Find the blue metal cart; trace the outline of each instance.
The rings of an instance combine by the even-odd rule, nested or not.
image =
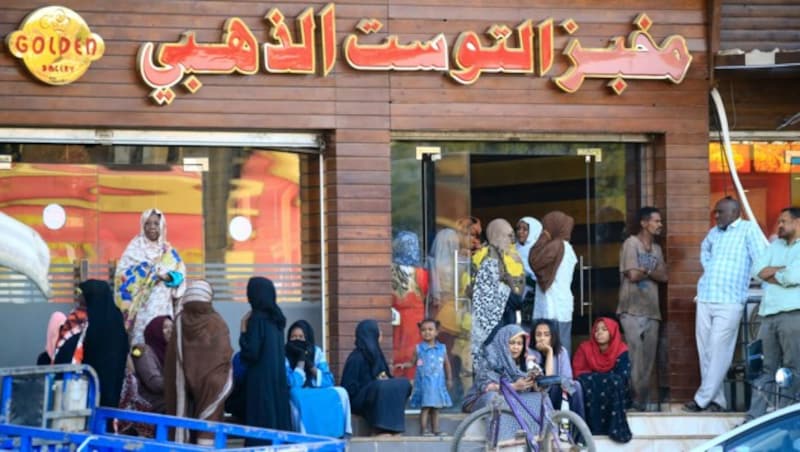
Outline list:
[[[98,379],[93,369],[85,365],[59,365],[30,367],[0,368],[0,450],[49,451],[203,451],[224,449],[234,451],[327,451],[336,452],[345,451],[346,443],[338,439],[238,425],[108,408],[98,407]],[[153,425],[155,438],[144,438],[113,433],[108,427],[113,419]],[[214,434],[214,445],[209,447],[192,444],[177,443],[169,439],[169,430],[178,428],[196,432],[210,432]],[[246,448],[237,445],[249,438],[272,441],[272,445]]]

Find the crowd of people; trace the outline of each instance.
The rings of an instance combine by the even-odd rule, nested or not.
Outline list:
[[[351,412],[364,418],[376,434],[397,434],[405,431],[405,406],[420,409],[421,430],[425,436],[441,435],[438,412],[459,400],[467,413],[486,405],[498,392],[501,380],[507,380],[533,411],[545,405],[573,411],[585,419],[592,432],[625,443],[632,438],[625,411],[648,410],[650,380],[656,356],[660,323],[659,285],[668,280],[668,270],[657,239],[664,229],[659,209],[647,206],[638,211],[638,231],[623,242],[619,259],[620,291],[616,315],[596,318],[588,339],[571,350],[572,280],[577,258],[570,242],[574,220],[564,212],[550,212],[540,220],[524,216],[514,227],[502,218],[489,222],[483,243],[481,221],[471,217],[458,222],[456,229],[441,229],[434,239],[429,259],[424,259],[416,233],[400,232],[393,242],[392,291],[398,318],[393,329],[394,359],[388,362],[382,350],[382,331],[375,320],[362,320],[355,329],[355,347],[346,360],[338,387],[311,325],[302,319],[287,327],[271,280],[253,276],[246,287],[250,309],[241,320],[239,351],[234,353],[227,324],[213,307],[214,289],[206,280],[188,281],[181,256],[166,240],[166,217],[154,208],[142,213],[140,233],[131,241],[118,265],[114,289],[104,281],[90,280],[80,283],[74,308],[68,315],[54,313],[48,325],[45,351],[38,357],[39,364],[84,363],[94,367],[100,380],[100,405],[219,421],[227,410],[246,425],[340,437],[352,435]],[[757,225],[740,217],[738,201],[727,197],[715,205],[716,223],[701,245],[702,278],[698,281],[696,331],[702,383],[693,399],[683,407],[689,412],[726,410],[722,380],[729,367],[750,279],[755,276],[766,287],[760,309],[766,373],[784,364],[796,371],[800,354],[797,316],[800,300],[800,208],[787,208],[781,213],[777,239],[768,247]],[[561,384],[540,392],[533,378],[532,366],[544,374],[561,376]],[[755,394],[748,420],[766,412],[766,398]],[[153,435],[145,425],[129,424],[116,426],[128,434]],[[176,431],[176,438],[209,445],[209,437]]]

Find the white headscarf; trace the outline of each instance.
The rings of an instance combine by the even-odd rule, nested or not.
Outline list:
[[[459,237],[457,231],[447,228],[439,231],[434,239],[431,252],[431,294],[434,298],[439,299],[443,298],[443,294],[454,294],[454,278],[455,252],[459,250]]]
[[[516,247],[522,261],[526,275],[530,277],[534,280],[536,280],[535,274],[530,266],[528,258],[530,250],[536,242],[541,234],[543,227],[539,221],[532,217],[527,216],[518,220],[521,222],[525,222],[528,226],[529,231],[528,233],[527,240],[522,244],[516,241]]]

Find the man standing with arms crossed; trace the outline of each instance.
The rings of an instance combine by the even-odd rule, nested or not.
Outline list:
[[[764,357],[763,367],[765,373],[752,384],[759,389],[766,383],[774,381],[774,374],[780,366],[787,367],[793,372],[793,384],[788,393],[796,395],[800,387],[798,383],[798,371],[800,371],[800,242],[800,208],[791,207],[783,209],[779,218],[778,239],[773,242],[756,262],[753,269],[753,274],[764,283],[764,293],[759,309],[761,323],[758,337],[762,342]],[[745,422],[762,415],[766,412],[768,396],[757,389],[753,394],[750,410],[746,413]],[[780,408],[795,401],[787,399],[781,399]]]
[[[701,261],[703,273],[698,283],[696,314],[696,338],[701,376],[701,383],[692,400],[683,406],[683,410],[688,412],[711,411],[725,411],[727,405],[722,384],[732,361],[739,327],[747,296],[753,263],[763,252],[767,243],[757,223],[740,218],[739,201],[727,196],[716,203],[714,213],[717,225],[710,230],[701,245]]]
[[[653,207],[642,207],[638,213],[640,229],[638,234],[630,236],[624,243],[620,255],[620,266],[621,280],[619,304],[617,309],[629,349],[632,369],[631,376],[631,385],[634,397],[633,409],[646,412],[651,374],[657,353],[659,326],[661,321],[658,292],[658,283],[668,281],[667,269],[661,249],[654,239],[661,234],[663,227],[659,210]]]

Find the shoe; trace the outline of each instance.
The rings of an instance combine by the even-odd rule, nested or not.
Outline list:
[[[422,436],[425,437],[433,437],[434,435],[435,434],[428,430],[424,431],[423,430]]]
[[[439,437],[444,437],[451,436],[448,433],[444,432],[434,432],[433,435]]]
[[[711,402],[705,410],[705,411],[712,412],[722,412],[727,411],[723,408],[718,404],[714,402]]]
[[[683,405],[682,410],[686,412],[691,412],[695,413],[704,411],[706,409],[702,407],[701,407],[693,400],[691,400],[691,401]]]

